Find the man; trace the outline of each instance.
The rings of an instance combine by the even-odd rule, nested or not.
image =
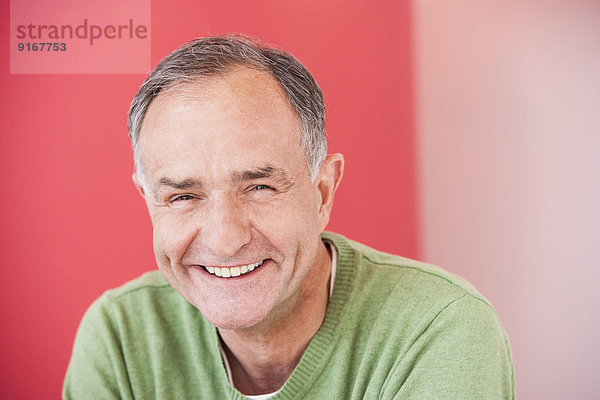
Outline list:
[[[108,291],[90,307],[79,328],[63,391],[64,398],[89,399],[267,399],[501,399],[514,397],[512,362],[506,337],[493,307],[466,282],[432,266],[379,252],[335,234],[324,232],[343,171],[342,155],[327,155],[324,128],[324,109],[321,91],[308,71],[290,55],[238,37],[214,37],[191,41],[165,58],[148,77],[131,104],[129,123],[136,169],[132,179],[146,203],[154,229],[154,250],[160,272],[151,272],[115,290]]]

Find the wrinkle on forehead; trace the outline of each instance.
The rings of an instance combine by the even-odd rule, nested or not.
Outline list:
[[[186,108],[193,112],[195,107],[209,113],[211,108],[223,119],[224,123],[236,121],[240,132],[252,131],[255,123],[263,131],[266,126],[263,122],[266,117],[273,128],[282,124],[288,124],[287,132],[296,136],[299,151],[303,152],[303,158],[307,160],[301,142],[302,127],[300,119],[288,99],[286,94],[275,78],[266,72],[244,67],[238,67],[223,76],[205,76],[191,82],[184,82],[157,96],[150,105],[144,122],[140,130],[140,161],[144,160],[143,151],[152,141],[157,145],[156,139],[162,136],[160,148],[165,152],[171,141],[177,141],[179,118],[176,113]],[[287,121],[294,121],[291,125]]]
[[[296,131],[298,143],[302,143],[302,126],[300,118],[290,102],[284,90],[276,79],[267,72],[244,66],[234,66],[222,75],[204,76],[199,76],[188,82],[181,82],[162,91],[150,104],[140,128],[140,142],[144,137],[143,133],[145,122],[154,109],[159,108],[171,100],[194,103],[199,101],[208,104],[219,102],[226,102],[240,114],[246,116],[260,115],[260,110],[268,107],[281,111],[281,104],[286,104],[285,110],[296,123]],[[249,99],[260,99],[260,101],[249,101]]]

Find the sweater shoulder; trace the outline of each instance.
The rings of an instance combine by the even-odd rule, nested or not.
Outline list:
[[[356,268],[361,268],[366,271],[366,275],[370,276],[374,273],[379,272],[385,276],[389,283],[396,281],[411,282],[414,289],[431,289],[436,288],[440,292],[454,293],[452,297],[457,298],[465,295],[469,295],[488,304],[490,304],[469,281],[438,266],[409,258],[380,251],[369,246],[346,238],[340,235],[327,232],[322,237],[329,239],[337,245],[349,247],[355,255]]]
[[[117,300],[124,297],[138,293],[148,291],[161,290],[165,289],[172,290],[170,285],[159,271],[151,271],[145,273],[138,277],[125,283],[118,287],[106,291],[102,297],[112,300]]]

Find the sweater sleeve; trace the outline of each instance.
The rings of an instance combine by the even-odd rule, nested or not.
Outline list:
[[[415,341],[406,354],[397,361],[384,386],[381,398],[409,400],[424,399],[468,399],[472,400],[481,399],[489,400],[514,399],[514,376],[510,351],[506,335],[495,311],[488,303],[468,293],[449,304],[435,317],[427,328]]]
[[[111,307],[110,299],[104,295],[91,305],[82,319],[76,336],[73,350],[63,387],[63,399],[69,400],[88,399],[133,399],[119,337],[119,329]]]

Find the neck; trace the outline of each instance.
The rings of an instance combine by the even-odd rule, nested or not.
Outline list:
[[[322,324],[327,306],[331,268],[331,257],[325,245],[321,242],[313,268],[306,277],[285,316],[271,324],[267,328],[236,330],[219,329],[232,374],[234,386],[241,392],[248,395],[269,393],[277,390],[285,383],[300,360],[310,341]]]

